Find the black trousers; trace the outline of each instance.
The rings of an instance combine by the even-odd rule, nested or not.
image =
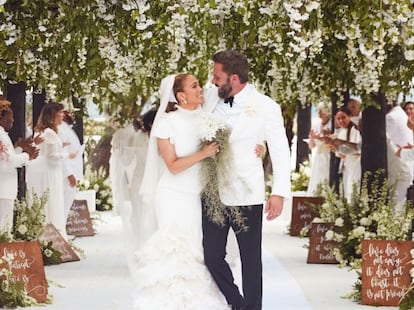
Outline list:
[[[220,226],[210,221],[205,212],[206,207],[203,201],[203,216],[202,221],[203,235],[204,257],[205,263],[221,291],[225,297],[229,305],[232,305],[233,309],[258,310],[262,309],[262,258],[261,254],[263,210],[263,205],[241,206],[243,215],[246,219],[247,231],[243,231],[236,234],[237,241],[240,253],[242,268],[242,274],[243,296],[240,294],[239,289],[235,284],[231,269],[225,259],[227,239],[230,227],[235,231],[239,230],[228,218],[224,226]]]

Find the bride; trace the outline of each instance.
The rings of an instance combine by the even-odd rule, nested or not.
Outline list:
[[[160,105],[151,132],[145,170],[141,188],[143,215],[141,226],[140,245],[134,256],[131,271],[136,284],[136,292],[134,292],[134,308],[147,310],[172,309],[182,310],[187,309],[230,309],[218,289],[203,261],[200,192],[201,188],[199,175],[200,161],[216,154],[219,150],[216,142],[200,147],[199,132],[201,116],[203,112],[201,105],[204,101],[203,92],[195,76],[188,74],[166,76],[161,82],[160,95]]]

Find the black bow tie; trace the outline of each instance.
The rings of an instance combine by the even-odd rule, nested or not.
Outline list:
[[[228,97],[224,99],[224,103],[226,103],[230,105],[231,108],[233,106],[234,96],[230,96],[232,97]]]

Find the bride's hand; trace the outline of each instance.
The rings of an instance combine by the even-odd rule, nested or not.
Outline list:
[[[212,143],[204,145],[201,150],[202,152],[205,156],[205,158],[208,157],[214,157],[219,151],[219,144],[216,142],[212,142]]]

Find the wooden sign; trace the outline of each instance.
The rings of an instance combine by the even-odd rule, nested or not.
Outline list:
[[[66,225],[66,230],[67,234],[76,236],[80,237],[81,236],[94,236],[94,231],[91,220],[89,211],[88,206],[87,200],[74,200],[69,212]]]
[[[413,241],[379,240],[364,240],[362,243],[362,290],[361,303],[365,305],[386,306],[398,306],[401,298],[404,294],[409,286],[411,281],[410,270],[412,268],[410,251],[413,247]]]
[[[305,227],[310,227],[313,219],[318,215],[317,211],[312,208],[318,206],[323,203],[323,198],[319,197],[314,197],[294,196],[292,202],[292,214],[290,228],[290,236],[298,236],[301,230]]]
[[[38,303],[42,303],[46,302],[48,293],[48,285],[46,279],[41,250],[40,245],[38,241],[29,241],[27,242],[22,242],[0,243],[0,249],[1,253],[0,256],[7,256],[12,255],[11,267],[12,279],[9,280],[13,283],[21,283],[29,296],[33,297]],[[2,268],[8,268],[7,263],[3,262],[0,266]]]
[[[338,263],[333,254],[332,253],[332,248],[338,243],[332,240],[327,240],[325,236],[326,232],[334,227],[334,223],[312,223],[309,235],[309,248],[307,260],[307,263],[332,264]]]
[[[58,251],[63,255],[61,257],[62,263],[66,262],[77,261],[81,260],[78,255],[77,255],[68,243],[62,236],[53,224],[47,224],[44,229],[42,236],[38,239],[42,242],[52,242],[52,248]]]

